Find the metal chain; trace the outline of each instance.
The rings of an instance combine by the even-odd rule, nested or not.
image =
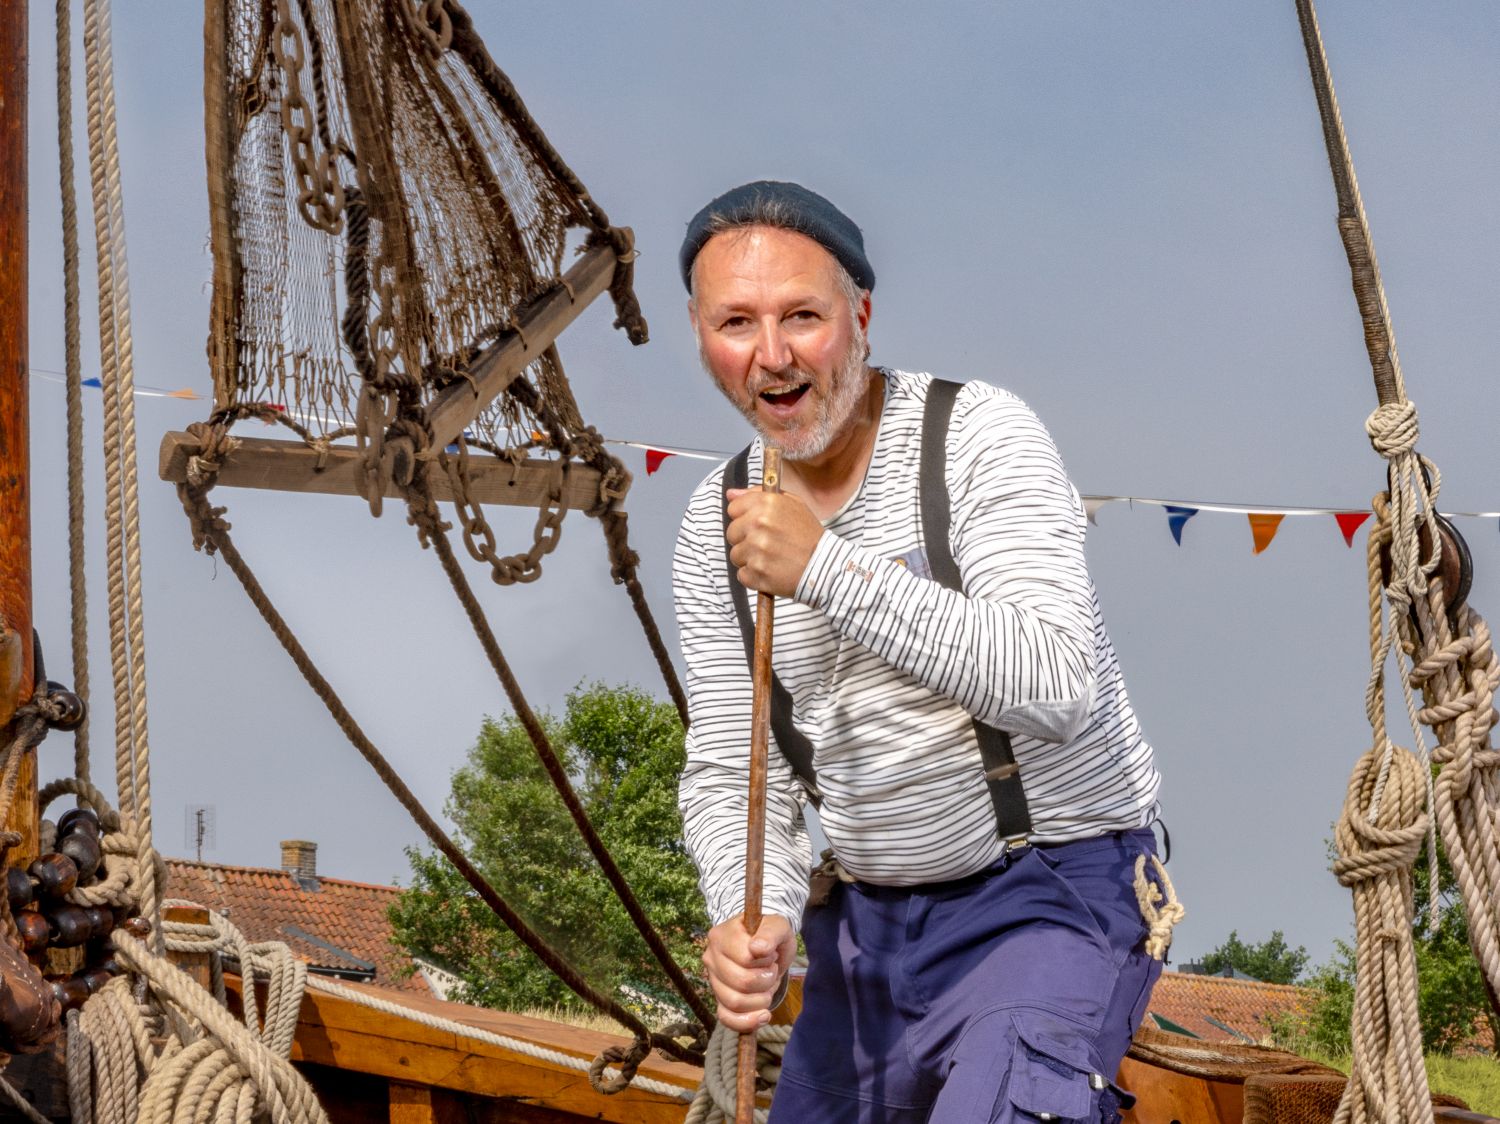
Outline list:
[[[400,7],[409,27],[422,41],[424,47],[434,56],[442,54],[451,46],[453,31],[452,19],[445,0],[406,0]]]
[[[271,50],[286,79],[286,88],[281,101],[281,121],[291,149],[291,162],[298,189],[297,207],[304,220],[312,226],[332,235],[341,232],[345,193],[335,166],[343,146],[318,148],[315,136],[315,118],[302,92],[300,75],[306,61],[304,38],[291,12],[289,0],[277,0],[277,22],[272,36]]]
[[[526,584],[536,580],[542,573],[541,559],[555,549],[560,539],[561,527],[567,510],[563,497],[571,464],[569,459],[559,459],[553,462],[552,478],[538,513],[530,549],[524,552],[502,557],[497,554],[496,539],[480,504],[471,499],[468,472],[468,441],[461,435],[457,441],[457,454],[440,456],[453,491],[455,510],[466,548],[471,557],[490,566],[492,579],[498,585]]]

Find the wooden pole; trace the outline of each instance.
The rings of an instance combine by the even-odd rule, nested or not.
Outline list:
[[[753,692],[747,824],[745,895],[742,922],[747,932],[753,936],[759,928],[762,920],[766,799],[770,721],[770,700],[774,597],[762,591],[758,596],[752,672]],[[738,1043],[737,1069],[736,1124],[752,1124],[755,1101],[757,1040],[755,1031],[741,1033]],[[780,492],[780,450],[768,445],[764,449],[762,491]]]
[[[0,737],[7,746],[14,735],[11,723],[16,708],[32,695],[33,671],[30,513],[29,509],[27,231],[27,5],[21,0],[10,0],[0,14],[0,725]],[[35,754],[29,752],[21,762],[19,783],[5,828],[21,833],[22,841],[8,858],[23,865],[36,855],[37,833]]]

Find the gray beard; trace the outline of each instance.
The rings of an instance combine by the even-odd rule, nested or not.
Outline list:
[[[845,430],[857,412],[869,388],[865,361],[867,353],[865,334],[856,332],[843,359],[832,375],[827,395],[818,395],[816,413],[812,419],[787,432],[780,442],[773,442],[762,427],[754,406],[759,394],[765,389],[782,383],[805,381],[817,385],[811,375],[797,367],[772,375],[764,373],[750,382],[748,401],[743,405],[715,379],[715,383],[767,442],[779,445],[785,458],[793,462],[812,460],[824,453]],[[709,370],[700,345],[700,362]]]

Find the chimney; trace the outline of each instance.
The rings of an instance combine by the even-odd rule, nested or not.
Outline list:
[[[304,889],[316,891],[319,887],[316,868],[317,843],[305,840],[285,840],[280,843],[281,853],[281,868],[295,878]]]

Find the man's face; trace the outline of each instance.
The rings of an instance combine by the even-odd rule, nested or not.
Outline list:
[[[816,461],[850,425],[868,389],[865,362],[865,334],[870,308],[867,293],[853,310],[838,277],[837,261],[812,238],[783,229],[755,226],[716,234],[701,250],[695,262],[695,299],[690,307],[702,362],[724,393],[769,442],[780,446],[789,460]]]

